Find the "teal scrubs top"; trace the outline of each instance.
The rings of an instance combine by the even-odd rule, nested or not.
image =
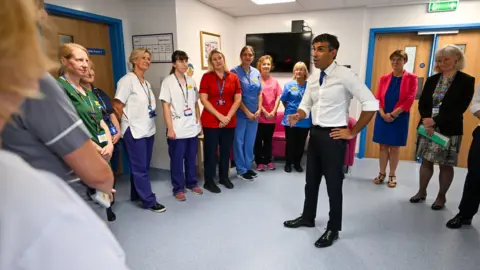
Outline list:
[[[244,70],[241,66],[237,66],[230,71],[234,73],[238,76],[241,85],[242,91],[242,101],[251,113],[255,113],[258,109],[259,97],[262,88],[261,83],[261,77],[260,73],[256,68],[250,67],[249,73]],[[247,117],[243,111],[239,109],[237,112],[237,118],[247,119]]]

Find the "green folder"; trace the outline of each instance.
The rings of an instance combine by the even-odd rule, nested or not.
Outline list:
[[[442,146],[442,147],[446,147],[449,143],[449,138],[435,131],[433,135],[431,136],[428,135],[423,124],[418,127],[418,133],[422,135],[436,143]]]

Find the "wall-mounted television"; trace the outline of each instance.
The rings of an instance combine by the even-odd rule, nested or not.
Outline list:
[[[310,71],[311,53],[312,47],[311,43],[312,39],[312,32],[304,32],[298,33],[289,32],[285,33],[275,33],[253,34],[246,34],[246,44],[252,46],[255,50],[255,58],[252,65],[256,67],[257,62],[260,57],[264,55],[269,55],[273,58],[274,72],[292,72],[295,64],[300,61],[305,63]]]

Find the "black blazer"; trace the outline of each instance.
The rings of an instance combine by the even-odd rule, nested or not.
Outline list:
[[[463,135],[463,114],[468,108],[474,94],[475,78],[465,73],[458,71],[444,98],[440,107],[439,114],[433,118],[441,134],[448,136]],[[421,124],[423,118],[429,118],[432,116],[433,98],[433,93],[442,74],[436,74],[427,79],[419,101],[419,110],[421,117],[419,125]]]

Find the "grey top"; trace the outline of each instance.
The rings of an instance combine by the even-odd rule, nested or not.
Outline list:
[[[25,161],[35,168],[49,171],[64,179],[69,179],[69,174],[71,170],[61,158],[81,147],[90,138],[86,129],[83,123],[78,116],[71,102],[65,93],[60,87],[54,78],[50,74],[46,74],[40,81],[40,90],[44,97],[43,99],[29,99],[25,101],[21,108],[21,113],[12,117],[11,121],[7,124],[2,135],[3,148],[20,155]]]
[[[63,181],[50,172],[36,170],[30,166],[16,154],[0,149],[0,269],[17,270],[82,270],[86,269],[99,270],[127,270],[125,253],[105,223],[99,219],[81,198]]]

